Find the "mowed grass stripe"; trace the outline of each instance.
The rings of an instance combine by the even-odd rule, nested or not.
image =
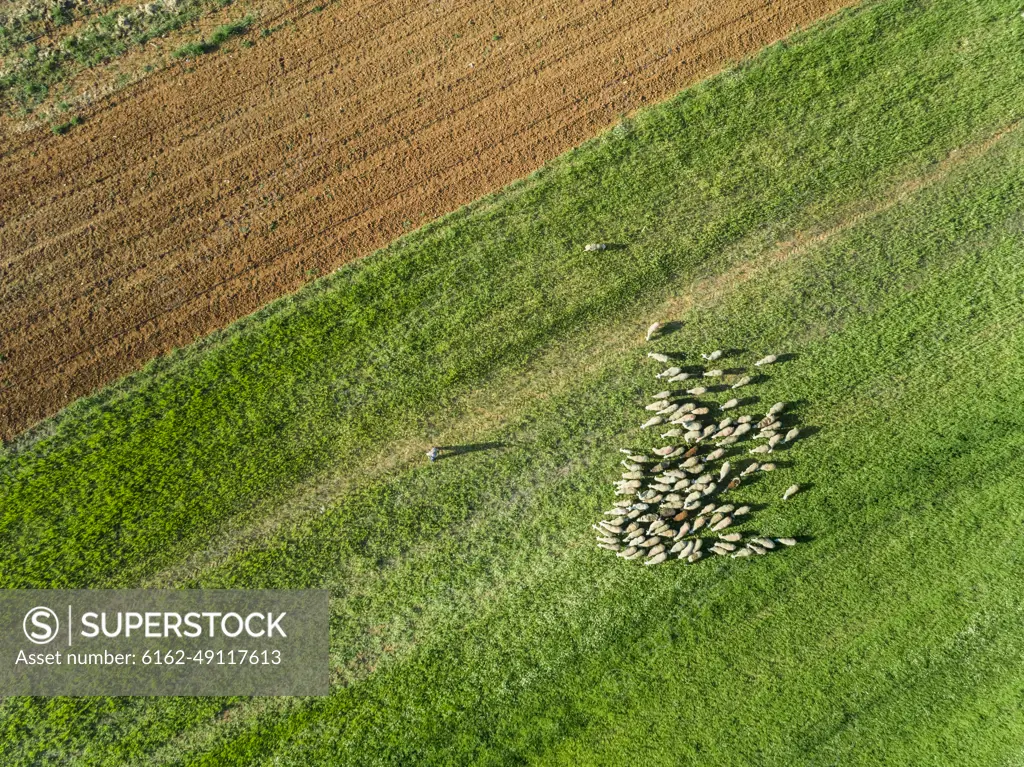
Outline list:
[[[308,748],[321,756],[339,752],[357,763],[362,752],[394,760],[431,755],[462,760],[511,747],[519,759],[539,743],[516,744],[520,727],[543,743],[543,721],[551,722],[553,740],[569,735],[580,710],[606,724],[609,705],[625,717],[624,738],[612,740],[605,758],[628,751],[663,759],[673,731],[708,734],[675,746],[706,757],[714,731],[727,749],[712,756],[727,762],[730,751],[754,757],[724,726],[739,717],[755,742],[794,758],[812,753],[834,712],[835,664],[846,656],[855,666],[846,683],[862,686],[909,649],[931,653],[933,640],[986,605],[952,598],[941,582],[976,581],[995,571],[1006,585],[1013,575],[987,549],[1019,534],[1020,515],[1006,514],[1022,491],[1013,478],[1021,445],[1019,324],[1022,277],[1013,259],[1021,244],[1019,208],[1022,180],[1013,171],[1022,152],[1015,145],[948,183],[941,196],[930,194],[863,226],[826,259],[815,258],[723,305],[711,317],[684,317],[693,330],[672,338],[674,343],[698,340],[723,316],[756,314],[763,336],[784,327],[796,335],[802,359],[775,373],[770,400],[784,388],[813,402],[804,415],[808,422],[831,424],[799,450],[795,471],[816,483],[795,525],[815,540],[788,560],[768,559],[744,578],[727,566],[660,578],[589,553],[588,508],[569,520],[558,512],[578,497],[591,506],[602,473],[586,466],[554,483],[555,499],[532,510],[531,520],[547,521],[556,553],[570,545],[533,579],[515,574],[494,584],[491,595],[502,600],[481,624],[470,621],[407,661],[339,694],[339,707],[325,711],[310,732]],[[771,638],[752,616],[766,609],[781,634],[777,659],[805,682],[802,690],[780,685],[774,704],[751,688],[738,695],[733,684],[753,684],[744,672],[745,658],[756,665],[759,644]],[[619,393],[608,379],[557,404],[537,422],[616,422],[610,413],[575,413],[582,403],[597,409],[606,391],[615,404]],[[620,728],[585,730],[575,744],[585,752]],[[631,695],[606,697],[604,672],[623,676]],[[760,516],[756,526],[793,525],[791,507]],[[584,458],[593,429],[565,442],[566,454]],[[381,590],[381,601],[416,597],[412,583]],[[797,294],[802,298],[801,322],[778,322]],[[872,275],[890,280],[889,292],[870,290]],[[324,727],[342,729],[337,742],[323,745]],[[699,705],[699,727],[678,720]],[[754,725],[760,717],[780,729],[776,736]],[[814,344],[806,337],[829,330],[836,334]],[[656,715],[665,716],[664,729],[644,723]],[[745,717],[733,698],[752,699]],[[528,534],[511,548],[528,548],[535,543]],[[780,477],[769,494],[775,497],[789,480]],[[852,623],[851,631],[835,632],[834,621]],[[1005,601],[1005,591],[993,587],[990,598]],[[833,273],[843,288],[818,279]],[[849,316],[830,316],[832,301]],[[897,684],[879,696],[899,697]],[[835,606],[813,612],[819,600]],[[873,298],[858,305],[860,291]]]
[[[76,407],[0,458],[3,512],[0,518],[0,571],[4,585],[117,585],[135,583],[180,561],[211,538],[226,521],[285,498],[295,486],[339,465],[357,466],[392,441],[423,433],[431,416],[448,411],[497,373],[517,370],[549,342],[613,319],[622,306],[656,301],[676,285],[729,268],[731,247],[749,237],[768,244],[886,186],[894,175],[912,176],[953,148],[980,138],[1019,118],[1023,99],[1018,87],[1020,27],[1008,4],[891,3],[844,15],[791,45],[776,46],[737,72],[713,79],[564,158],[533,178],[426,229],[284,302]],[[592,239],[626,242],[630,248],[593,258],[579,245]]]

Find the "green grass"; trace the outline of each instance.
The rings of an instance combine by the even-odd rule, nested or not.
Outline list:
[[[5,763],[422,763],[995,764],[1016,759],[1022,733],[1021,450],[1024,445],[1024,268],[1024,181],[1022,19],[1010,3],[884,2],[843,15],[627,122],[511,188],[427,227],[94,397],[7,448],[0,460],[0,584],[7,586],[330,587],[334,693],[327,699],[9,699],[0,706],[0,752]],[[638,339],[652,318],[683,321],[657,348],[699,351],[721,346],[796,354],[753,394],[796,402],[802,423],[821,429],[784,456],[793,464],[745,489],[750,502],[767,503],[795,480],[808,492],[757,514],[750,527],[808,539],[796,549],[755,561],[712,562],[696,567],[637,568],[594,550],[589,525],[609,502],[619,444],[635,440],[641,397],[656,389]],[[421,452],[428,444],[505,444],[426,466]],[[584,254],[589,241],[625,242],[623,250]]]
[[[61,135],[65,134],[75,127],[81,124],[83,120],[80,116],[76,115],[69,120],[62,123],[51,125],[51,131],[56,135]]]
[[[39,25],[50,19],[58,29],[74,19],[74,13],[70,11],[59,17],[41,16],[12,20],[5,26],[0,26],[0,52],[7,72],[0,76],[0,108],[9,111],[30,111],[44,100],[61,84],[66,82],[79,72],[105,64],[155,39],[165,36],[231,4],[233,0],[181,0],[173,10],[162,6],[149,15],[135,8],[117,8],[101,15],[95,11],[109,7],[109,2],[95,3],[94,16],[79,29],[62,36],[58,41],[41,48],[37,42],[44,30]],[[252,22],[252,16],[246,16],[243,27],[237,22],[219,27],[213,33],[210,40],[197,44],[213,46],[196,54],[210,52],[231,37],[244,33]],[[118,29],[118,17],[127,11],[131,21],[131,28],[123,32]]]
[[[243,35],[248,31],[253,22],[253,16],[247,16],[240,20],[215,28],[209,37],[204,40],[183,45],[174,51],[173,56],[177,58],[192,58],[218,50],[223,44],[232,38]]]

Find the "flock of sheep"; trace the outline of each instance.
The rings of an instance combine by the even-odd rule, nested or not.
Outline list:
[[[651,351],[646,357],[671,366],[656,375],[657,379],[691,388],[660,391],[645,408],[653,414],[639,428],[643,431],[654,430],[666,444],[650,449],[622,449],[624,471],[614,490],[621,497],[595,526],[598,547],[609,550],[628,560],[642,560],[645,565],[657,565],[674,557],[692,564],[708,554],[738,558],[765,554],[775,549],[797,545],[794,538],[770,538],[728,529],[744,522],[752,507],[731,502],[731,493],[760,472],[772,472],[777,466],[765,458],[799,439],[800,429],[782,401],[768,407],[763,415],[738,414],[744,402],[742,389],[756,382],[760,370],[779,361],[776,355],[767,355],[753,364],[759,370],[750,375],[741,370],[684,368],[673,365],[671,356]],[[722,404],[701,399],[706,394],[728,391],[729,398]],[[718,350],[700,356],[711,367],[726,355]],[[663,330],[662,323],[653,323],[645,336],[648,342]],[[801,489],[794,483],[783,493],[782,500],[787,501]],[[751,455],[741,467],[739,457]]]

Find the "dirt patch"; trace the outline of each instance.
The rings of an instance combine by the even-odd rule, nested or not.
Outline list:
[[[643,0],[499,5],[475,0],[457,4],[354,3],[303,16],[247,49],[171,67],[98,105],[81,125],[63,137],[37,131],[0,141],[0,355],[0,435],[7,439],[73,400],[138,368],[158,354],[193,341],[418,225],[517,179],[613,123],[619,115],[656,101],[849,2],[845,0],[813,0],[798,5],[749,0],[672,4]]]

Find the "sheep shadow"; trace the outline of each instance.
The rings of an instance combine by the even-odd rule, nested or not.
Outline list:
[[[508,447],[508,444],[504,442],[489,442],[487,443],[478,443],[461,445],[441,446],[437,446],[440,453],[436,460],[440,461],[444,459],[458,456],[481,451],[501,449]]]

